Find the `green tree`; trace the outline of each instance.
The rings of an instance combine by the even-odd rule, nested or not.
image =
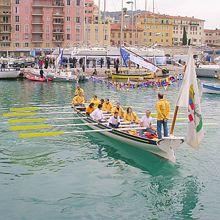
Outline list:
[[[183,32],[183,36],[182,45],[187,45],[188,42],[187,37],[187,33],[185,28],[184,26]]]

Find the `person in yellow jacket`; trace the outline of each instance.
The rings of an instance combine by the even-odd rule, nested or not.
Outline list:
[[[110,113],[111,113],[113,107],[111,101],[110,103],[109,99],[106,99],[104,103],[103,104],[102,110],[105,112]]]
[[[133,123],[137,123],[138,124],[139,123],[139,119],[136,113],[134,112],[133,111],[131,107],[128,107],[125,114],[124,115],[124,120],[127,122]]]
[[[97,96],[98,95],[94,95],[90,102],[90,103],[94,103],[94,107],[97,108],[100,103],[100,101]]]
[[[90,103],[88,107],[86,109],[86,114],[89,115],[95,110],[94,105],[94,103]]]
[[[79,93],[79,95],[75,96],[72,101],[72,105],[75,106],[77,106],[84,105],[85,101],[85,99],[82,93]]]
[[[124,110],[123,109],[120,105],[120,103],[117,103],[116,106],[113,107],[111,111],[111,112],[113,116],[115,112],[118,112],[119,117],[123,118],[124,114]]]
[[[170,104],[168,100],[164,99],[164,95],[159,93],[158,96],[158,100],[156,104],[157,118],[157,129],[158,139],[162,139],[162,127],[163,125],[164,137],[168,137],[169,136],[168,125],[168,120],[170,116]]]
[[[79,95],[81,93],[84,97],[84,90],[78,85],[77,84],[75,92],[75,96]]]

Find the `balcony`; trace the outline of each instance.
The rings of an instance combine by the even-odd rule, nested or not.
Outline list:
[[[0,28],[0,34],[10,34],[11,32],[11,30],[1,30]]]
[[[35,43],[39,43],[43,42],[43,38],[39,38],[41,39],[32,39],[32,42]]]
[[[59,18],[63,18],[64,16],[64,14],[62,13],[55,12],[57,13],[53,13],[53,17]]]
[[[53,7],[64,7],[64,5],[63,0],[54,0],[52,4]]]
[[[53,33],[59,35],[60,34],[64,34],[64,31],[61,29],[55,29],[54,28]]]
[[[41,29],[33,29],[32,32],[32,34],[43,34],[43,30]]]
[[[0,24],[6,25],[10,25],[11,23],[8,21],[1,21],[0,19]]]
[[[0,1],[0,7],[11,7],[11,3],[9,2],[2,1],[4,2]]]
[[[10,16],[11,15],[11,11],[5,11],[1,10],[0,12],[0,16]]]
[[[43,23],[42,19],[33,19],[32,22],[33,25],[42,25]]]

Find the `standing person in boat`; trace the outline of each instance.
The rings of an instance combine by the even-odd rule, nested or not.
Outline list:
[[[168,137],[169,136],[168,125],[168,121],[170,113],[170,104],[168,100],[164,99],[164,95],[159,93],[158,96],[158,100],[156,104],[157,116],[157,129],[158,139],[162,139],[162,127],[163,125],[164,137]]]
[[[43,69],[40,69],[40,77],[43,78],[44,78],[44,73]]]
[[[101,103],[102,107],[105,101],[104,99],[100,99],[100,103],[99,103],[100,105]]]
[[[94,105],[94,103],[90,103],[88,107],[86,109],[86,113],[89,117],[91,113],[95,110]]]
[[[107,57],[106,60],[107,65],[107,69],[110,69],[111,62],[109,57]]]
[[[120,119],[119,114],[117,111],[113,113],[115,114],[113,115],[109,118],[108,125],[110,127],[114,128],[118,128],[120,125]]]
[[[125,114],[124,115],[124,120],[127,122],[133,123],[137,123],[138,124],[139,123],[139,119],[136,113],[134,112],[133,111],[131,107],[128,107]]]
[[[102,105],[100,104],[99,104],[97,109],[94,110],[90,115],[92,119],[100,122],[104,122],[105,121],[102,109]]]
[[[84,90],[79,86],[81,85],[77,84],[75,92],[75,96],[78,96],[76,95],[82,94],[84,97]]]
[[[124,111],[122,107],[121,107],[119,102],[118,102],[115,107],[112,108],[112,114],[115,114],[113,113],[117,111],[119,115],[119,117],[123,118],[124,114]]]
[[[119,73],[119,68],[120,62],[118,58],[117,57],[115,66],[116,72],[117,73]]]
[[[151,112],[150,110],[146,110],[146,114],[143,116],[142,117],[140,121],[140,126],[143,127],[142,133],[145,132],[150,132],[152,134],[156,135],[156,131],[155,127],[153,127],[152,123],[154,119],[151,116]]]
[[[78,94],[78,95],[73,98],[72,102],[72,106],[84,106],[85,100],[84,95],[81,93]]]
[[[97,96],[98,95],[94,95],[90,102],[90,103],[94,103],[94,107],[97,108],[100,103],[100,101]]]
[[[109,113],[111,113],[113,107],[111,101],[110,103],[109,99],[106,99],[104,103],[103,104],[103,111]]]

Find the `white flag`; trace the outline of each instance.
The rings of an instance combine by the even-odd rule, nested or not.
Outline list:
[[[203,126],[203,122],[202,118],[201,109],[200,99],[198,86],[196,73],[194,60],[192,52],[192,48],[190,47],[188,55],[188,60],[183,82],[176,105],[180,107],[184,107],[188,108],[188,118],[189,122],[188,123],[187,136],[186,143],[195,148],[199,146],[200,143],[204,136]]]

